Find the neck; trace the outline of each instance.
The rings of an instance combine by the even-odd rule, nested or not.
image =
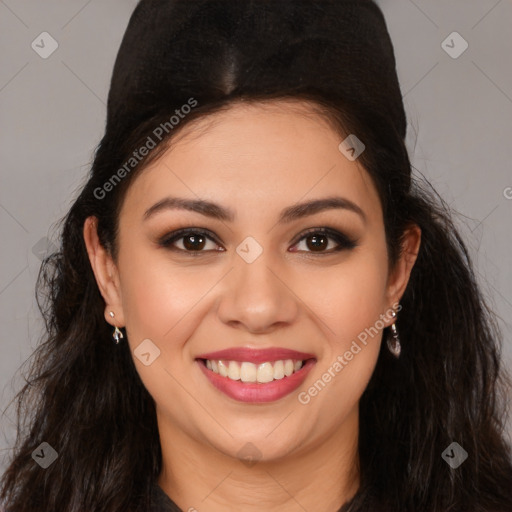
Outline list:
[[[356,407],[336,431],[285,457],[269,460],[261,459],[251,464],[226,455],[208,444],[199,442],[173,426],[170,421],[157,414],[162,445],[163,468],[157,483],[171,499],[184,511],[195,511],[223,512],[230,511],[257,512],[264,510],[271,512],[295,512],[299,510],[314,510],[318,512],[337,512],[344,503],[350,501],[359,487],[358,428],[358,411]]]

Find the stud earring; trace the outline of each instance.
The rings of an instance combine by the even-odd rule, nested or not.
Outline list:
[[[387,340],[387,346],[389,350],[394,357],[398,359],[400,355],[401,351],[401,345],[399,339],[398,332],[396,326],[396,320],[390,325],[391,331],[391,336],[388,335]],[[392,315],[393,319],[396,319],[396,313],[392,310]]]
[[[113,334],[112,333],[113,339],[114,339],[116,344],[119,344],[120,340],[124,338],[124,336],[121,330],[116,326],[115,327]],[[112,311],[108,314],[112,317],[110,318],[114,318],[114,314]]]

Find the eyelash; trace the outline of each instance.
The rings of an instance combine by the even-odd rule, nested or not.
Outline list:
[[[295,246],[310,235],[315,234],[325,235],[336,242],[339,246],[328,251],[297,251],[321,256],[336,253],[341,251],[354,249],[358,245],[356,240],[352,239],[340,232],[330,228],[325,227],[323,228],[312,228],[303,233],[299,239],[292,245]],[[204,229],[184,228],[168,234],[163,237],[158,241],[159,245],[173,251],[185,253],[193,257],[201,256],[203,253],[212,252],[211,250],[207,251],[203,250],[197,251],[191,251],[172,247],[173,243],[189,235],[204,235],[205,237],[218,245],[220,245],[215,236],[209,231]]]

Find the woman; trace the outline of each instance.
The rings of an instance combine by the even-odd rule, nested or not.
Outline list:
[[[500,368],[498,328],[480,293],[467,251],[445,206],[429,188],[413,178],[405,144],[406,120],[389,36],[382,13],[371,0],[335,1],[141,0],[131,19],[116,61],[109,95],[106,131],[96,153],[89,180],[64,221],[61,250],[43,264],[39,285],[48,299],[43,306],[49,335],[38,349],[28,385],[20,392],[19,403],[31,408],[27,429],[20,428],[14,457],[2,481],[2,498],[7,511],[260,511],[512,511],[512,461],[503,432],[505,377]]]

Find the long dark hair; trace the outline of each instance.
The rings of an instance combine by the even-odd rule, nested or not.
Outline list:
[[[382,348],[373,376],[360,401],[360,427],[359,446],[361,485],[350,507],[350,512],[391,510],[395,512],[501,512],[512,509],[512,467],[510,447],[505,440],[506,400],[509,382],[500,366],[500,333],[493,314],[481,294],[467,249],[457,232],[447,206],[423,178],[413,175],[405,144],[406,120],[393,60],[383,70],[390,78],[385,83],[369,72],[363,80],[352,83],[346,78],[346,54],[342,50],[344,2],[195,0],[177,1],[148,0],[138,3],[127,31],[140,32],[139,46],[146,44],[145,33],[136,26],[152,6],[172,5],[152,27],[153,41],[170,39],[172,50],[145,64],[149,68],[164,63],[168,78],[144,95],[129,93],[128,59],[148,51],[150,41],[141,49],[125,38],[116,64],[110,91],[105,135],[98,147],[88,180],[63,221],[60,250],[44,261],[38,279],[38,303],[46,323],[47,332],[33,355],[26,384],[17,396],[18,434],[11,462],[1,481],[0,498],[10,512],[148,511],[151,491],[161,469],[161,452],[154,401],[141,382],[126,344],[114,345],[110,325],[104,321],[104,303],[89,262],[82,234],[85,218],[96,216],[100,242],[116,256],[119,209],[133,177],[168,148],[177,133],[192,121],[230,107],[235,102],[255,102],[292,99],[304,101],[327,119],[343,138],[353,132],[367,146],[359,159],[379,189],[391,268],[398,259],[405,229],[415,223],[423,230],[420,251],[401,304],[398,326],[403,352],[398,361]],[[155,129],[167,122],[167,130],[147,157],[113,178],[139,148],[156,138]],[[58,459],[45,470],[34,462],[32,452],[44,441],[57,451]],[[442,452],[455,441],[469,454],[467,460],[455,470],[442,459]],[[382,29],[383,15],[373,2],[360,0],[369,17]],[[177,108],[190,106],[172,129],[168,121]],[[362,99],[369,90],[376,102]],[[137,103],[136,116],[128,109]],[[391,41],[385,41],[386,48],[392,53]]]

